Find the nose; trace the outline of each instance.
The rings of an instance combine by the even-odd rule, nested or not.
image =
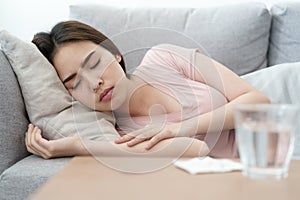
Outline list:
[[[85,77],[85,80],[88,85],[89,88],[92,92],[97,93],[97,92],[100,88],[103,83],[103,80],[102,79],[98,77],[98,78],[95,76],[88,76],[90,77]]]
[[[89,84],[91,88],[94,93],[98,93],[97,92],[100,88],[103,83],[103,80],[100,78],[96,78],[98,79],[89,79],[90,84],[89,82]]]
[[[82,79],[87,85],[88,89],[94,93],[96,93],[101,87],[104,81],[103,80],[101,74],[95,73],[88,70],[84,70],[80,71],[80,74],[79,74]]]

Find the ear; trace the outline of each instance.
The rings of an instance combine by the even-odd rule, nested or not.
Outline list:
[[[116,60],[120,63],[122,60],[122,59],[121,55],[117,54],[115,56]]]

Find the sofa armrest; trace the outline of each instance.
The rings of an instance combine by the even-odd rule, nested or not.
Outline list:
[[[26,150],[24,140],[24,134],[27,129],[28,121],[26,116],[26,112],[23,100],[19,86],[18,82],[9,62],[6,57],[4,53],[0,50],[0,162],[0,174],[6,169],[29,154]]]

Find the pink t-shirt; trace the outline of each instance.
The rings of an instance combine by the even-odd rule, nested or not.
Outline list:
[[[221,92],[205,84],[195,80],[194,56],[198,49],[189,49],[169,44],[164,44],[153,47],[149,50],[148,50],[141,63],[134,72],[133,75],[137,76],[147,83],[172,97],[181,105],[181,111],[174,113],[167,113],[163,115],[152,116],[126,117],[117,117],[118,126],[123,132],[128,133],[142,128],[149,124],[154,123],[168,124],[183,121],[203,114],[219,107],[227,103],[227,100]],[[235,134],[233,130],[216,133],[211,133],[204,135],[197,135],[196,138],[203,140],[207,143],[211,151],[209,155],[215,157],[237,157],[237,148],[235,140]]]

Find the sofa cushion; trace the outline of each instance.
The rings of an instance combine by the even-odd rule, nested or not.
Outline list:
[[[246,4],[229,5],[216,7],[202,8],[166,8],[122,7],[103,5],[70,5],[70,18],[84,22],[93,26],[98,29],[109,37],[116,43],[124,57],[126,65],[131,69],[137,66],[140,62],[146,50],[155,45],[163,43],[169,43],[191,48],[200,48],[202,52],[222,63],[227,66],[240,75],[266,67],[266,56],[268,47],[269,31],[271,20],[270,14],[264,4],[256,3],[244,3]]]
[[[25,107],[23,101],[20,89],[15,75],[8,61],[2,51],[0,51],[0,116],[0,142],[1,140],[0,149],[0,174],[7,168],[16,162],[28,155],[25,147],[24,138],[24,134],[27,128],[28,121],[26,117]]]
[[[242,78],[256,88],[269,97],[272,103],[293,104],[298,104],[300,107],[300,61],[295,63],[289,63],[281,64],[270,67],[242,76]],[[300,119],[299,117],[296,129],[296,140],[295,144],[294,157],[300,157]]]
[[[45,160],[39,157],[33,155],[25,158],[3,172],[0,177],[0,199],[11,200],[21,200],[25,199],[33,192],[41,186],[47,179],[55,174],[64,167],[64,166],[71,158],[59,158],[55,159]]]
[[[106,113],[98,112],[89,109],[78,102],[73,100],[58,77],[54,68],[40,52],[34,44],[22,41],[6,31],[0,31],[0,40],[3,50],[7,56],[17,76],[24,99],[26,108],[31,122],[41,128],[45,137],[49,139],[54,139],[77,134],[88,139],[109,140],[114,139],[119,136],[113,124],[114,121],[111,113]]]
[[[280,3],[273,5],[271,9],[272,19],[272,24],[270,40],[270,47],[268,59],[269,61],[269,65],[272,65],[289,62],[299,62],[300,60],[300,3],[292,2],[288,3]]]

